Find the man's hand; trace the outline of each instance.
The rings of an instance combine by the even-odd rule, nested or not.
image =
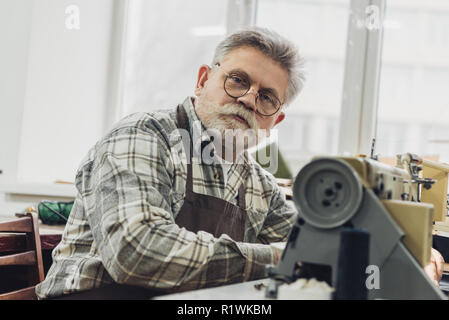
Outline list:
[[[438,286],[439,286],[439,281],[440,281],[442,277],[444,260],[441,254],[436,250],[432,248],[431,251],[431,261],[424,269],[426,273],[434,283]]]
[[[274,263],[276,266],[279,262],[284,249],[285,249],[286,243],[287,242],[273,242],[275,243],[270,243],[270,246],[275,257],[275,261]]]

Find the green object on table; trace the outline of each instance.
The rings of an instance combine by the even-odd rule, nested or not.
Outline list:
[[[65,224],[67,221],[73,206],[74,201],[70,202],[59,202],[45,201],[41,201],[38,205],[38,211],[39,217],[44,224],[52,225],[61,224]]]

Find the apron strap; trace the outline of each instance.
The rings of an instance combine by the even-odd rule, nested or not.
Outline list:
[[[190,129],[188,122],[188,118],[183,105],[179,104],[177,108],[177,127],[186,130],[189,134],[189,138],[190,136],[189,143],[183,140],[184,148],[185,146],[185,151],[189,153],[189,159],[187,159],[187,168],[186,189],[186,197],[192,200],[194,196],[193,191],[192,165],[193,151],[193,144],[191,140]]]
[[[193,187],[193,172],[192,168],[193,148],[193,144],[190,138],[190,142],[188,145],[186,141],[183,141],[186,152],[190,151],[189,152],[189,156],[190,158],[187,164],[186,194],[186,197],[193,200],[194,196]],[[180,104],[177,108],[177,124],[178,128],[184,129],[188,132],[190,137],[190,128],[188,122],[188,118],[184,107]],[[243,182],[238,191],[238,205],[241,209],[245,209],[246,205],[246,195],[244,186]]]
[[[246,195],[244,185],[243,181],[239,189],[238,190],[238,205],[241,209],[245,210],[246,206]]]

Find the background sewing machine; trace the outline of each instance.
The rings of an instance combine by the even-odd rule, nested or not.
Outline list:
[[[390,166],[366,157],[323,157],[314,159],[297,174],[293,188],[293,199],[300,215],[292,230],[278,266],[266,268],[272,280],[267,290],[267,297],[276,298],[278,286],[303,277],[326,281],[336,289],[336,298],[351,298],[351,290],[359,291],[352,297],[361,298],[364,291],[367,298],[406,299],[446,299],[446,297],[424,272],[424,268],[430,261],[434,221],[438,222],[435,229],[447,228],[447,191],[449,166],[425,160],[411,154],[398,155],[396,166]],[[379,269],[379,284],[368,290],[366,282],[368,265]],[[351,264],[353,260],[360,265]]]

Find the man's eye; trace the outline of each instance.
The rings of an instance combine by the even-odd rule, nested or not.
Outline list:
[[[267,102],[273,102],[274,100],[270,95],[264,94],[263,96],[262,94],[262,99]]]
[[[246,87],[248,83],[247,80],[239,76],[235,75],[231,75],[230,77],[232,81],[235,85],[240,85],[238,86]]]

